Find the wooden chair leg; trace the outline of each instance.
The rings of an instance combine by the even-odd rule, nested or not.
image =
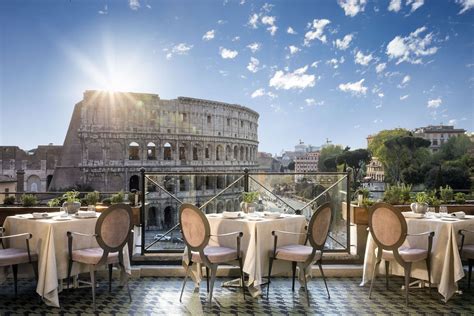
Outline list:
[[[389,260],[385,260],[385,272],[386,286],[387,291],[389,287],[389,270],[390,262]]]
[[[95,271],[94,266],[90,266],[90,272],[91,286],[92,290],[93,306],[94,311],[96,310],[95,297],[95,292],[96,282]]]
[[[405,280],[406,302],[406,306],[408,306],[408,302],[409,288],[411,272],[411,263],[407,263],[404,270],[405,270]]]
[[[211,274],[210,287],[209,300],[209,304],[210,306],[212,302],[213,290],[215,281],[217,272],[217,267],[219,267],[215,264],[214,264],[210,266]]]
[[[292,264],[292,289],[293,293],[295,289],[295,284],[296,272],[297,262],[293,261]]]
[[[431,268],[430,257],[429,254],[426,260],[426,264],[428,276],[429,287],[428,288],[429,293],[431,293]]]
[[[31,262],[33,269],[35,277],[35,280],[38,281],[38,263],[36,260],[35,262]]]
[[[72,260],[68,260],[68,264],[67,277],[67,288],[69,289],[71,274],[72,270],[72,266],[73,262]]]
[[[111,292],[112,276],[113,264],[109,264],[108,266],[109,278],[109,292]]]
[[[310,305],[310,301],[308,289],[307,282],[306,274],[304,270],[302,271],[304,280],[305,293],[306,291],[307,303],[309,307]]]
[[[271,275],[273,260],[274,260],[273,257],[269,257],[269,265],[268,276],[267,293],[267,300],[269,296],[269,291],[271,280]]]
[[[18,269],[18,265],[12,265],[12,269],[14,280],[14,292],[16,298],[17,296],[17,281]]]
[[[241,281],[242,291],[244,299],[245,301],[245,283],[243,269],[243,264],[242,259],[243,258],[239,257],[239,265],[240,269]]]
[[[192,266],[193,262],[191,261],[186,268],[185,275],[183,283],[181,292],[179,301],[181,302],[182,301],[182,297],[187,280],[189,271],[191,266]]]
[[[325,276],[323,270],[321,261],[318,261],[319,268],[326,288],[328,296],[328,299],[330,299],[330,295],[327,284]]]
[[[372,278],[370,287],[369,292],[369,300],[371,297],[371,295],[375,278],[376,276],[376,270],[377,270],[380,263],[381,263],[381,259],[376,259],[378,260],[374,262],[374,265],[372,273]]]
[[[209,293],[209,279],[210,275],[209,273],[209,269],[206,265],[205,269],[206,271],[206,279],[207,293]]]

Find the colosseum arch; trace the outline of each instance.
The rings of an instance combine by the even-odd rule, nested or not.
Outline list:
[[[236,211],[240,211],[240,204],[238,200],[234,200],[234,210]]]
[[[247,147],[245,147],[245,160],[248,161],[249,159],[249,148]]]
[[[205,149],[205,159],[211,159],[212,146],[209,144],[208,144]]]
[[[216,213],[220,213],[224,212],[224,203],[223,201],[219,201],[218,200],[217,205]]]
[[[153,206],[152,206],[148,209],[147,224],[147,229],[151,229],[158,226],[158,211],[157,207]]]
[[[134,142],[129,143],[128,150],[129,156],[129,160],[140,160],[140,154],[139,156],[140,147],[138,143],[133,141]]]
[[[188,184],[187,177],[183,176],[180,176],[179,179],[179,191],[181,192],[188,191]]]
[[[215,189],[215,176],[206,176],[206,189],[209,190]]]
[[[173,150],[172,145],[168,142],[166,142],[163,146],[163,160],[173,160],[172,158]]]
[[[179,147],[179,160],[183,161],[187,160],[187,154],[186,145],[187,147],[186,143],[181,143]]]
[[[233,205],[231,200],[228,200],[226,203],[226,211],[230,212],[234,211],[233,209]]]
[[[223,175],[218,175],[217,178],[217,189],[224,189],[225,187],[225,176]]]
[[[27,182],[27,191],[32,192],[37,192],[41,191],[41,180],[39,176],[35,175],[32,175],[28,177]]]
[[[244,159],[244,148],[242,145],[240,148],[240,161],[243,161]]]
[[[223,150],[221,145],[217,145],[216,148],[216,155],[215,160],[217,161],[222,160],[223,156]]]
[[[195,187],[194,185],[195,190],[202,190],[203,186],[203,182],[204,182],[203,176],[197,175],[195,177]]]
[[[174,216],[175,211],[173,206],[166,206],[164,209],[164,228],[167,229],[168,229],[174,226],[175,223]]]
[[[132,175],[129,180],[129,191],[136,190],[138,191],[139,189],[139,176],[137,175]]]
[[[198,160],[202,160],[202,146],[199,144],[194,144],[192,151],[193,149],[192,157],[193,155],[192,160],[196,161]]]
[[[235,145],[233,150],[234,154],[233,153],[233,158],[236,162],[238,159],[238,154],[239,150],[237,145]]]
[[[149,142],[147,145],[147,160],[155,160],[157,159],[156,150],[156,146],[153,142]]]
[[[215,213],[214,205],[211,203],[209,203],[206,207],[206,213],[208,214]]]

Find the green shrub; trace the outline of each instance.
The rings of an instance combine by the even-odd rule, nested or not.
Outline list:
[[[62,202],[61,204],[61,198],[57,197],[59,198],[54,198],[48,201],[47,204],[50,207],[56,207],[61,206]]]
[[[5,197],[3,203],[5,205],[14,205],[15,203],[15,196],[7,196],[9,197]]]
[[[254,191],[252,192],[244,192],[242,193],[243,199],[244,202],[248,203],[252,203],[256,201],[259,195],[259,192]]]
[[[418,192],[416,195],[416,202],[419,203],[428,203],[429,198],[427,193],[425,192]]]
[[[107,205],[111,205],[111,198],[106,198],[102,200],[102,204]]]
[[[375,202],[374,200],[367,198],[363,198],[362,203],[362,205],[368,207],[372,206]]]
[[[111,203],[115,204],[119,203],[123,203],[125,196],[123,191],[121,191],[117,193],[113,195],[112,195],[110,199]]]
[[[436,194],[436,190],[432,190],[427,192],[428,198],[427,202],[429,205],[430,206],[437,207],[441,205],[441,201],[437,198]]]
[[[459,192],[454,195],[454,199],[457,204],[464,204],[466,201],[466,195],[464,193],[460,192]]]
[[[411,185],[399,184],[395,185],[391,185],[393,186],[387,185],[386,191],[385,189],[383,200],[389,203],[394,205],[397,204],[401,204],[408,203],[410,200]]]
[[[80,202],[79,196],[79,192],[72,190],[73,191],[68,191],[63,194],[62,199],[64,199],[66,202],[71,203],[76,202]]]
[[[443,202],[446,203],[450,202],[454,198],[453,189],[448,185],[447,185],[443,188],[444,187],[440,187],[440,196]]]
[[[21,201],[23,206],[27,207],[34,206],[38,204],[38,201],[35,195],[29,194],[23,194],[21,197]]]
[[[87,205],[96,205],[100,200],[100,194],[98,191],[95,191],[87,193],[84,199]]]

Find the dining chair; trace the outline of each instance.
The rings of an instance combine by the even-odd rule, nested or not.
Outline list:
[[[18,264],[30,263],[32,265],[35,276],[36,282],[38,279],[38,268],[37,264],[38,258],[37,254],[33,251],[30,250],[29,241],[32,237],[32,233],[24,233],[12,235],[4,235],[5,229],[2,227],[0,227],[0,242],[1,246],[0,253],[0,267],[11,266],[13,274],[14,280],[14,290],[15,298],[17,295],[17,286]],[[6,241],[14,238],[24,238],[26,242],[26,249],[16,248],[6,248]]]
[[[128,240],[132,230],[132,211],[130,206],[125,204],[114,204],[101,213],[95,225],[95,234],[87,234],[69,231],[67,232],[68,240],[68,251],[69,255],[67,281],[67,285],[68,289],[73,263],[75,262],[89,265],[94,311],[95,309],[95,291],[96,277],[95,273],[98,267],[107,264],[109,271],[109,293],[111,290],[111,284],[113,264],[118,264],[126,276],[123,255],[123,249]],[[86,238],[95,238],[99,247],[80,249],[74,249],[74,238]],[[125,281],[130,301],[132,300],[128,283],[127,276]]]
[[[433,237],[435,233],[433,231],[416,234],[408,234],[406,220],[402,214],[390,204],[381,202],[373,205],[369,210],[369,215],[368,222],[371,235],[377,246],[371,283],[369,295],[370,300],[377,269],[382,259],[385,261],[385,267],[386,287],[388,290],[388,277],[390,262],[394,260],[400,264],[404,269],[405,281],[405,302],[408,306],[408,300],[409,288],[412,265],[414,262],[425,261],[428,275],[429,293],[431,289],[431,273],[430,260]],[[408,237],[417,237],[428,236],[428,244],[427,249],[415,248],[403,245]]]
[[[209,305],[212,301],[213,291],[218,265],[236,260],[239,262],[241,283],[242,283],[242,292],[245,300],[244,276],[243,274],[242,253],[240,249],[241,240],[243,233],[239,231],[222,234],[211,235],[210,230],[210,226],[207,218],[203,212],[198,208],[191,204],[183,203],[179,210],[179,219],[184,242],[186,246],[188,264],[187,265],[180,298],[181,303],[183,293],[187,280],[190,269],[193,263],[203,264],[206,269],[207,292],[209,293]],[[210,237],[227,237],[236,235],[236,249],[232,248],[220,246],[208,246]],[[209,283],[209,269],[211,278]]]
[[[470,244],[466,245],[464,244],[465,240],[465,234],[473,234],[474,236],[474,231],[470,230],[462,229],[457,232],[461,235],[461,242],[460,251],[461,257],[467,259],[469,268],[468,273],[468,287],[470,290],[471,280],[472,271],[472,267],[474,264],[474,244]]]
[[[267,299],[271,282],[271,277],[272,267],[274,260],[283,260],[292,262],[292,290],[294,293],[296,269],[298,263],[301,263],[300,270],[304,278],[304,284],[308,305],[309,307],[310,303],[305,270],[314,262],[317,263],[324,281],[329,300],[330,296],[322,265],[322,261],[324,248],[332,220],[332,211],[330,202],[326,202],[320,206],[313,214],[308,224],[306,233],[300,233],[276,230],[272,232],[274,240],[274,245],[273,250],[270,250],[269,259],[268,281],[267,290]],[[278,235],[306,235],[304,244],[292,244],[278,247]],[[306,246],[309,240],[310,246]]]

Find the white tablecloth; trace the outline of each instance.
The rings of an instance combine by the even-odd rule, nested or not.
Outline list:
[[[30,241],[30,249],[38,252],[38,282],[36,291],[43,299],[47,305],[59,307],[58,288],[58,279],[63,279],[67,277],[68,255],[68,244],[67,231],[72,231],[90,234],[94,234],[97,218],[88,218],[80,219],[74,218],[64,221],[57,221],[53,219],[37,219],[27,218],[31,215],[23,215],[19,216],[11,216],[7,217],[4,223],[4,227],[8,235],[17,234],[27,232],[31,233],[33,237]],[[95,238],[75,236],[74,238],[73,249],[77,249],[93,247],[98,247],[97,243]],[[89,272],[88,266],[74,262],[71,275],[75,275],[85,272]],[[15,238],[10,241],[10,247],[21,248],[27,248],[23,238]],[[124,248],[124,264],[129,275],[131,271],[127,245]]]
[[[474,229],[474,217],[449,221],[438,219],[421,219],[407,218],[408,233],[414,234],[429,231],[435,231],[433,242],[431,257],[431,279],[432,285],[437,286],[439,293],[444,297],[445,301],[449,300],[458,289],[457,285],[457,281],[464,277],[463,265],[458,250],[460,238],[458,232],[461,229]],[[362,285],[366,284],[371,280],[375,255],[376,244],[369,233],[365,254]],[[428,280],[426,269],[425,260],[413,264],[411,275],[414,278],[422,280]],[[414,247],[427,249],[428,239],[426,235],[422,237],[408,237],[405,244]],[[395,261],[391,261],[390,266],[390,274],[404,276],[404,269]],[[379,274],[384,275],[385,271],[383,262],[379,268]],[[474,243],[474,238],[466,236],[466,243]]]
[[[260,286],[264,282],[263,278],[268,275],[269,251],[273,249],[274,240],[271,234],[273,230],[278,230],[302,233],[306,224],[306,217],[299,215],[286,215],[277,219],[268,219],[252,220],[248,218],[240,219],[225,219],[220,215],[208,215],[212,235],[223,234],[236,231],[243,231],[243,236],[241,242],[241,249],[243,252],[243,271],[249,276],[248,285],[252,296],[256,296],[261,293]],[[211,237],[209,244],[213,246],[218,245],[234,248],[236,247],[236,236],[231,236],[227,237]],[[289,235],[285,234],[278,237],[278,246],[300,243],[304,242],[305,236]],[[280,260],[275,260],[272,269],[272,275],[281,273],[291,271],[291,263]],[[200,282],[200,272],[193,276],[196,282]],[[187,255],[185,250],[185,258]]]

